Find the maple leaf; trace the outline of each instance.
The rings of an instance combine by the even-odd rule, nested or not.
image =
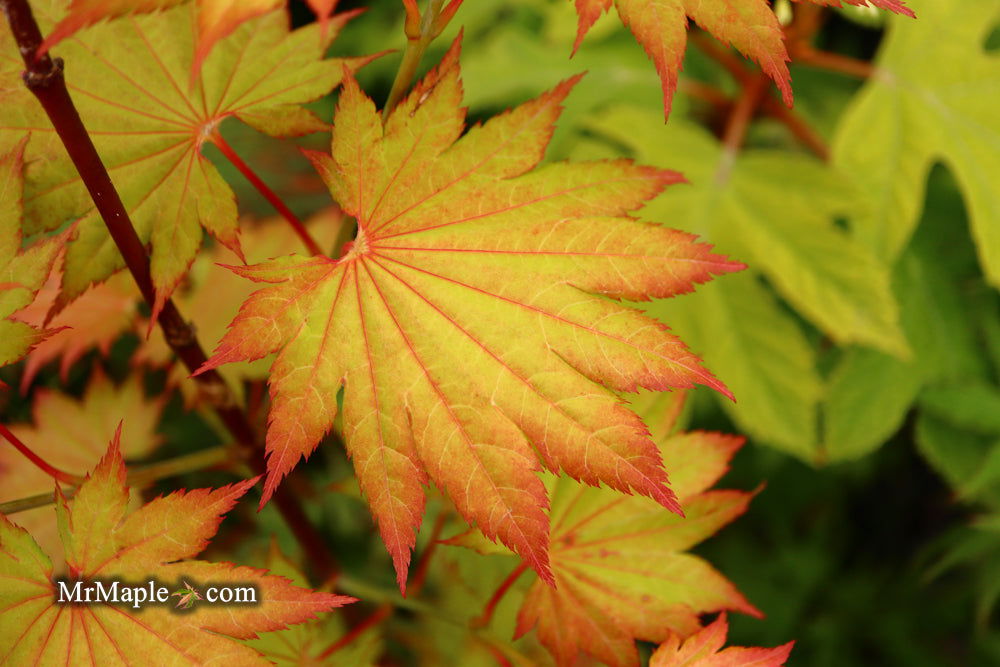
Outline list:
[[[201,65],[216,42],[230,34],[243,22],[275,9],[284,4],[284,0],[197,0],[197,38],[191,70],[191,84],[200,70]],[[73,0],[68,9],[67,15],[54,27],[41,46],[38,52],[43,54],[60,42],[84,28],[106,19],[121,17],[129,14],[147,13],[171,8],[188,0]]]
[[[26,392],[42,367],[51,361],[59,359],[59,373],[63,383],[67,383],[69,370],[90,349],[97,348],[103,356],[107,356],[114,341],[125,332],[134,329],[141,297],[130,274],[123,272],[111,277],[107,282],[90,287],[83,295],[53,317],[48,324],[55,332],[33,348],[27,357],[20,383],[22,393]],[[33,303],[16,314],[15,319],[36,327],[42,327],[57,301],[62,272],[54,265],[48,279],[39,291]]]
[[[168,394],[154,400],[145,396],[141,374],[133,374],[118,387],[98,370],[94,370],[81,400],[68,395],[40,387],[35,393],[32,408],[32,424],[12,424],[8,427],[14,435],[31,446],[33,451],[55,467],[81,477],[94,467],[106,450],[108,440],[115,431],[120,420],[125,419],[127,436],[123,449],[124,456],[131,459],[141,459],[152,453],[162,440],[155,431]],[[0,446],[0,502],[51,492],[52,478],[32,465],[12,447]],[[21,512],[12,517],[13,521],[28,530],[45,551],[56,554],[59,541],[53,513],[45,507]],[[57,554],[54,558],[58,567],[61,563]],[[136,497],[134,507],[138,507],[140,501]]]
[[[767,0],[573,0],[579,17],[574,52],[578,49],[586,34],[599,17],[610,9],[613,1],[620,19],[633,34],[654,63],[662,83],[665,117],[669,115],[686,47],[688,18],[726,44],[730,44],[758,64],[780,89],[786,105],[792,105],[792,92],[787,64],[789,58],[784,45],[782,29]],[[870,5],[913,16],[912,12],[899,0],[845,0],[849,4],[859,6]],[[840,0],[809,0],[821,5],[840,6]]]
[[[48,557],[25,531],[0,514],[0,575],[6,582],[0,591],[0,659],[13,664],[107,664],[129,655],[155,655],[159,664],[269,664],[254,651],[230,638],[243,639],[313,618],[316,614],[343,605],[353,599],[326,593],[318,593],[292,585],[287,579],[254,568],[189,559],[201,552],[216,531],[222,517],[255,482],[255,478],[216,489],[180,491],[156,499],[126,517],[129,493],[125,483],[125,468],[119,448],[120,431],[116,433],[102,459],[69,503],[57,489],[57,514],[71,580],[106,579],[133,582],[186,580],[224,585],[253,585],[259,590],[260,604],[239,610],[229,606],[202,606],[181,616],[164,606],[147,605],[138,613],[129,606],[57,604],[55,575]]]
[[[681,643],[680,637],[673,635],[653,652],[650,661],[650,667],[780,667],[784,665],[794,645],[794,641],[772,649],[761,648],[729,647],[722,649],[728,632],[728,625],[725,613],[720,615],[715,621]]]
[[[663,467],[641,421],[607,389],[662,388],[700,383],[725,390],[663,325],[613,301],[618,298],[644,299],[686,292],[715,273],[741,269],[685,234],[623,217],[680,176],[618,160],[575,164],[557,163],[536,169],[573,78],[541,97],[465,132],[456,42],[443,61],[388,118],[384,131],[375,106],[349,78],[338,105],[330,155],[310,155],[343,210],[358,220],[359,234],[341,259],[291,257],[232,270],[255,281],[274,284],[251,295],[204,369],[281,350],[271,369],[266,498],[298,460],[312,451],[334,421],[339,387],[344,386],[343,430],[359,480],[403,584],[423,505],[422,483],[429,479],[446,491],[465,518],[515,550],[548,580],[546,494],[536,474],[541,465],[626,492],[637,491],[676,509]]]
[[[0,366],[16,362],[54,331],[31,325],[10,316],[30,305],[44,282],[65,240],[63,235],[40,241],[23,251],[21,230],[24,151],[28,137],[23,137],[10,152],[0,153]]]
[[[970,225],[984,275],[989,283],[1000,288],[1000,191],[994,186],[1000,171],[1000,116],[996,112],[996,83],[1000,77],[1000,66],[995,53],[984,46],[989,35],[1000,23],[1000,4],[994,0],[972,3],[957,0],[911,1],[921,14],[921,21],[911,25],[892,20],[875,63],[875,72],[841,117],[832,145],[834,162],[847,173],[863,175],[857,187],[870,198],[873,206],[853,220],[858,236],[886,260],[896,259],[908,243],[923,210],[925,184],[931,167],[940,160],[952,171],[967,202]]]
[[[195,21],[193,4],[89,27],[60,44],[56,50],[68,63],[67,84],[142,241],[151,243],[151,270],[156,293],[154,316],[185,273],[202,242],[202,227],[238,254],[240,250],[236,207],[232,191],[200,150],[225,118],[235,117],[261,131],[280,137],[326,129],[326,125],[299,105],[324,95],[340,82],[346,64],[358,67],[365,59],[322,59],[326,46],[351,14],[334,17],[327,40],[320,40],[317,25],[289,32],[287,12],[279,10],[246,22],[219,43],[203,64],[202,75],[190,92],[184,83],[192,63]],[[28,234],[58,226],[68,219],[80,217],[77,238],[69,245],[64,264],[62,306],[80,295],[91,283],[103,281],[124,264],[78,175],[44,113],[20,81],[21,65],[14,56],[0,59],[0,89],[5,90],[5,102],[0,108],[0,144],[32,131],[26,151],[25,229]],[[63,14],[63,2],[43,0],[34,6],[41,24],[50,25]],[[0,27],[0,53],[16,54],[16,46],[6,24]]]
[[[684,551],[702,541],[744,512],[752,494],[737,491],[707,490],[727,469],[727,463],[744,439],[712,432],[679,433],[662,440],[660,449],[686,517],[668,513],[647,498],[625,497],[606,490],[584,487],[564,476],[553,484],[551,518],[552,522],[550,556],[556,584],[554,588],[537,579],[530,587],[518,615],[516,636],[521,636],[536,626],[539,638],[561,665],[574,664],[579,652],[585,652],[611,666],[638,664],[638,656],[633,640],[664,641],[672,632],[686,637],[700,628],[698,614],[728,609],[759,616],[759,612],[710,564]]]

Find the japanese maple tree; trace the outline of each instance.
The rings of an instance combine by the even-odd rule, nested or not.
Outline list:
[[[887,50],[885,71],[814,44],[823,19],[843,4],[913,19],[923,0],[779,0],[586,0],[514,3],[561,24],[546,35],[576,37],[539,56],[533,91],[482,105],[482,28],[507,10],[442,0],[360,3],[338,13],[336,0],[253,0],[0,0],[0,356],[5,378],[0,444],[0,661],[16,663],[135,662],[152,655],[172,664],[398,664],[398,660],[515,664],[781,665],[793,648],[726,648],[727,612],[758,618],[765,614],[715,565],[691,550],[748,510],[756,492],[715,488],[744,439],[697,422],[717,399],[740,430],[815,463],[834,457],[816,441],[823,393],[833,430],[856,345],[889,370],[924,352],[892,261],[901,253],[914,216],[872,190],[913,190],[913,170],[940,154],[956,161],[970,195],[987,275],[997,266],[988,189],[969,175],[984,161],[962,129],[938,129],[896,151],[914,157],[896,183],[893,154],[871,168],[869,123],[884,123],[889,110],[921,128],[920,111],[988,124],[985,102],[965,106],[953,75],[922,78],[901,28]],[[868,76],[876,88],[851,112],[832,149],[793,104],[794,63]],[[597,21],[612,8],[653,64],[641,69],[643,109],[631,108],[599,40],[622,26]],[[164,584],[170,598],[143,606],[59,598],[73,585]],[[778,151],[752,134],[765,116],[796,148]],[[229,586],[255,590],[260,602],[244,608],[208,593]],[[368,3],[399,24],[391,37],[363,26]],[[821,346],[843,350],[829,384],[816,368]],[[988,78],[996,68],[977,52],[975,75]],[[260,483],[257,512],[237,503]],[[681,77],[684,62],[716,77]],[[875,229],[871,217],[884,214],[893,228]]]

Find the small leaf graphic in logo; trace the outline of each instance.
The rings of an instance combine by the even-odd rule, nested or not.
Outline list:
[[[176,591],[170,595],[179,597],[179,600],[175,606],[177,608],[189,609],[193,605],[195,601],[203,599],[200,593],[187,582],[183,582],[185,587]]]

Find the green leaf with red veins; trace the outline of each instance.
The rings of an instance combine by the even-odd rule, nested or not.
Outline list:
[[[281,350],[271,369],[266,498],[297,461],[310,453],[334,422],[339,388],[344,387],[343,431],[360,482],[403,583],[424,503],[422,485],[429,480],[445,490],[465,518],[514,550],[549,582],[547,498],[538,470],[561,470],[588,483],[646,495],[669,508],[677,507],[657,450],[642,423],[611,391],[707,385],[725,390],[663,325],[616,300],[671,296],[690,291],[713,274],[741,269],[685,234],[625,216],[679,178],[677,173],[633,165],[629,160],[551,164],[537,168],[564,100],[575,80],[466,132],[456,44],[444,60],[382,124],[377,109],[350,79],[338,102],[331,156],[311,156],[341,207],[359,221],[358,237],[342,258],[286,258],[234,270],[252,280],[271,284],[250,296],[205,368]]]
[[[268,134],[287,137],[327,128],[300,104],[322,97],[340,82],[346,65],[359,66],[364,60],[322,59],[327,45],[351,14],[335,17],[324,41],[316,25],[290,32],[288,14],[280,9],[246,22],[217,43],[193,86],[188,86],[195,38],[195,5],[189,4],[151,15],[131,16],[85,29],[57,45],[52,52],[66,61],[68,87],[142,241],[151,244],[151,270],[157,297],[156,313],[187,270],[202,243],[202,227],[222,243],[240,253],[235,195],[200,150],[224,119],[234,117]],[[26,233],[59,227],[65,220],[80,217],[77,237],[69,245],[65,260],[61,306],[81,295],[91,283],[103,281],[124,264],[77,173],[43,111],[20,80],[23,64],[13,55],[0,56],[0,89],[5,91],[4,105],[0,105],[0,151],[30,131],[31,138],[27,146],[24,203]],[[64,16],[65,2],[43,0],[32,4],[44,29]],[[16,54],[17,48],[5,21],[0,26],[0,53]]]

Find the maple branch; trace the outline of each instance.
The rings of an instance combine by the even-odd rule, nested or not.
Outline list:
[[[40,102],[68,153],[144,298],[152,309],[157,302],[150,272],[150,260],[125,207],[79,115],[65,83],[62,60],[46,54],[37,56],[43,38],[27,0],[0,0],[26,68],[23,78],[27,87]],[[266,472],[266,463],[258,447],[256,434],[244,412],[237,407],[227,385],[214,368],[196,377],[207,395],[216,397],[214,408],[234,439],[251,454],[252,467],[258,472]],[[330,552],[296,500],[289,494],[278,489],[273,498],[281,514],[321,575],[326,575],[336,569]],[[163,305],[158,321],[168,345],[193,374],[208,359],[189,324],[184,320],[171,299],[167,299]]]
[[[707,56],[719,64],[733,76],[738,82],[743,83],[753,75],[741,60],[732,54],[730,50],[726,49],[703,33],[694,30],[690,35],[690,41]]]
[[[440,31],[435,31],[435,26],[445,0],[430,0],[429,5],[421,17],[417,11],[416,0],[404,1],[407,15],[405,25],[407,41],[402,60],[398,69],[389,94],[382,111],[382,121],[384,125],[392,111],[408,90],[427,47]]]
[[[323,251],[318,244],[312,237],[301,220],[295,215],[283,201],[251,168],[224,139],[219,131],[215,130],[210,136],[210,140],[230,162],[255,188],[290,225],[312,255],[324,255]]]
[[[0,435],[9,442],[23,455],[33,464],[43,472],[60,482],[72,485],[78,485],[83,482],[83,478],[61,470],[53,466],[37,455],[26,445],[2,424],[0,424]]]
[[[726,93],[715,87],[700,81],[693,79],[684,78],[679,80],[678,85],[678,89],[691,97],[703,100],[720,110],[728,109],[732,105],[733,101]]]
[[[830,158],[830,149],[822,136],[797,114],[775,98],[768,96],[763,103],[763,109],[766,113],[779,121],[805,146],[821,159],[827,162]]]
[[[806,43],[814,37],[822,27],[825,17],[825,11],[823,7],[803,3],[795,4],[793,21],[783,30],[785,40],[790,51],[799,45]]]
[[[829,149],[822,137],[789,108],[769,95],[765,95],[762,104],[765,111],[787,127],[790,132],[805,146],[823,160],[829,160]],[[705,54],[720,65],[739,83],[744,87],[744,93],[755,75],[742,61],[713,40],[700,33],[692,33],[691,41]],[[698,91],[686,90],[690,94],[704,98],[711,94],[713,103],[722,108],[722,101],[714,94],[699,87]],[[810,22],[801,34],[809,35],[817,28]],[[796,10],[803,9],[813,7],[803,5]],[[738,139],[742,144],[742,138],[734,135],[733,140]],[[681,84],[686,87],[691,86],[682,80]]]
[[[804,45],[794,50],[794,58],[797,63],[831,71],[863,79],[873,76],[875,68],[870,62],[835,53],[815,49],[810,46]]]
[[[734,156],[743,144],[751,120],[756,110],[764,98],[766,92],[767,78],[763,72],[758,72],[756,76],[745,81],[742,92],[735,104],[727,121],[723,137],[724,152]]]
[[[331,655],[342,648],[349,645],[368,629],[377,625],[390,616],[393,610],[393,606],[389,602],[384,602],[371,614],[359,623],[352,627],[349,631],[329,645],[326,649],[317,656],[317,661],[322,661],[326,659]]]
[[[526,561],[522,561],[508,576],[498,587],[485,606],[482,614],[471,622],[474,627],[486,627],[490,622],[498,604],[514,584],[527,569],[528,566]]]
[[[440,536],[448,516],[448,510],[442,510],[436,518],[435,523],[432,529],[427,547],[425,548],[415,569],[413,580],[409,585],[409,593],[415,597],[419,593],[426,581],[431,560],[438,547]]]

